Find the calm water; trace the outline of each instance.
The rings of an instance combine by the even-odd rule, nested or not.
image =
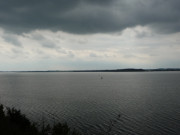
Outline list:
[[[101,133],[104,134],[108,129],[110,121],[117,120],[112,129],[112,134],[135,135],[180,135],[180,72],[146,72],[144,73],[0,73],[0,103],[12,107],[19,109],[34,121],[40,121],[44,120],[50,123],[58,121],[62,122],[66,121],[70,126],[75,127],[85,134],[97,134]],[[121,115],[120,119],[116,118],[119,114]],[[104,79],[100,79],[102,75]]]

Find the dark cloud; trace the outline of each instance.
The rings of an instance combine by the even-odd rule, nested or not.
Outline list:
[[[61,30],[72,33],[88,33],[105,32],[109,32],[120,31],[128,27],[132,27],[138,25],[147,25],[152,27],[157,30],[164,32],[176,32],[180,31],[180,0],[116,0],[33,0],[29,1],[23,0],[0,0],[0,27],[4,28],[4,29],[18,33],[25,32],[37,29],[47,29],[55,31]]]

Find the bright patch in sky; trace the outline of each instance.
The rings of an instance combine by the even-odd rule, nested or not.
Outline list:
[[[145,68],[168,67],[175,65],[174,67],[180,67],[180,45],[179,47],[180,39],[180,33],[173,34],[169,34],[161,35],[153,33],[149,28],[145,27],[138,26],[133,28],[128,28],[120,33],[93,34],[77,35],[64,32],[60,31],[54,32],[46,30],[37,30],[26,33],[20,35],[4,32],[1,28],[0,35],[0,48],[1,48],[0,52],[1,70],[52,70],[87,69],[105,69],[126,68],[130,67],[139,68]]]

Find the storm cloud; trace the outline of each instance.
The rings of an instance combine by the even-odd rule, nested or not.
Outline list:
[[[29,70],[68,70],[93,69],[126,68],[130,67],[137,68],[159,68],[163,67],[174,68],[180,67],[180,1],[178,0],[33,0],[29,1],[25,0],[0,0],[0,71]]]
[[[160,32],[170,33],[179,32],[180,30],[180,0],[115,0],[33,0],[29,1],[23,0],[0,0],[0,27],[8,31],[16,33],[20,33],[27,32],[39,29],[40,30],[44,29],[54,31],[64,31],[70,33],[80,34],[112,32],[122,31],[123,30],[130,27],[134,27],[139,25],[151,27],[151,28]]]

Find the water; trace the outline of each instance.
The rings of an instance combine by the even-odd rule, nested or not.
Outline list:
[[[50,72],[48,73],[0,73],[0,103],[10,107],[14,107],[21,110],[24,113],[32,120],[41,122],[42,120],[52,124],[58,121],[65,122],[65,121],[71,126],[76,128],[84,134],[86,135],[91,134],[105,134],[110,126],[110,121],[116,120],[111,132],[112,134],[135,135],[180,135],[180,128],[180,72],[154,72],[112,73],[55,73]],[[100,79],[102,75],[104,79]],[[121,115],[120,119],[117,115]]]

